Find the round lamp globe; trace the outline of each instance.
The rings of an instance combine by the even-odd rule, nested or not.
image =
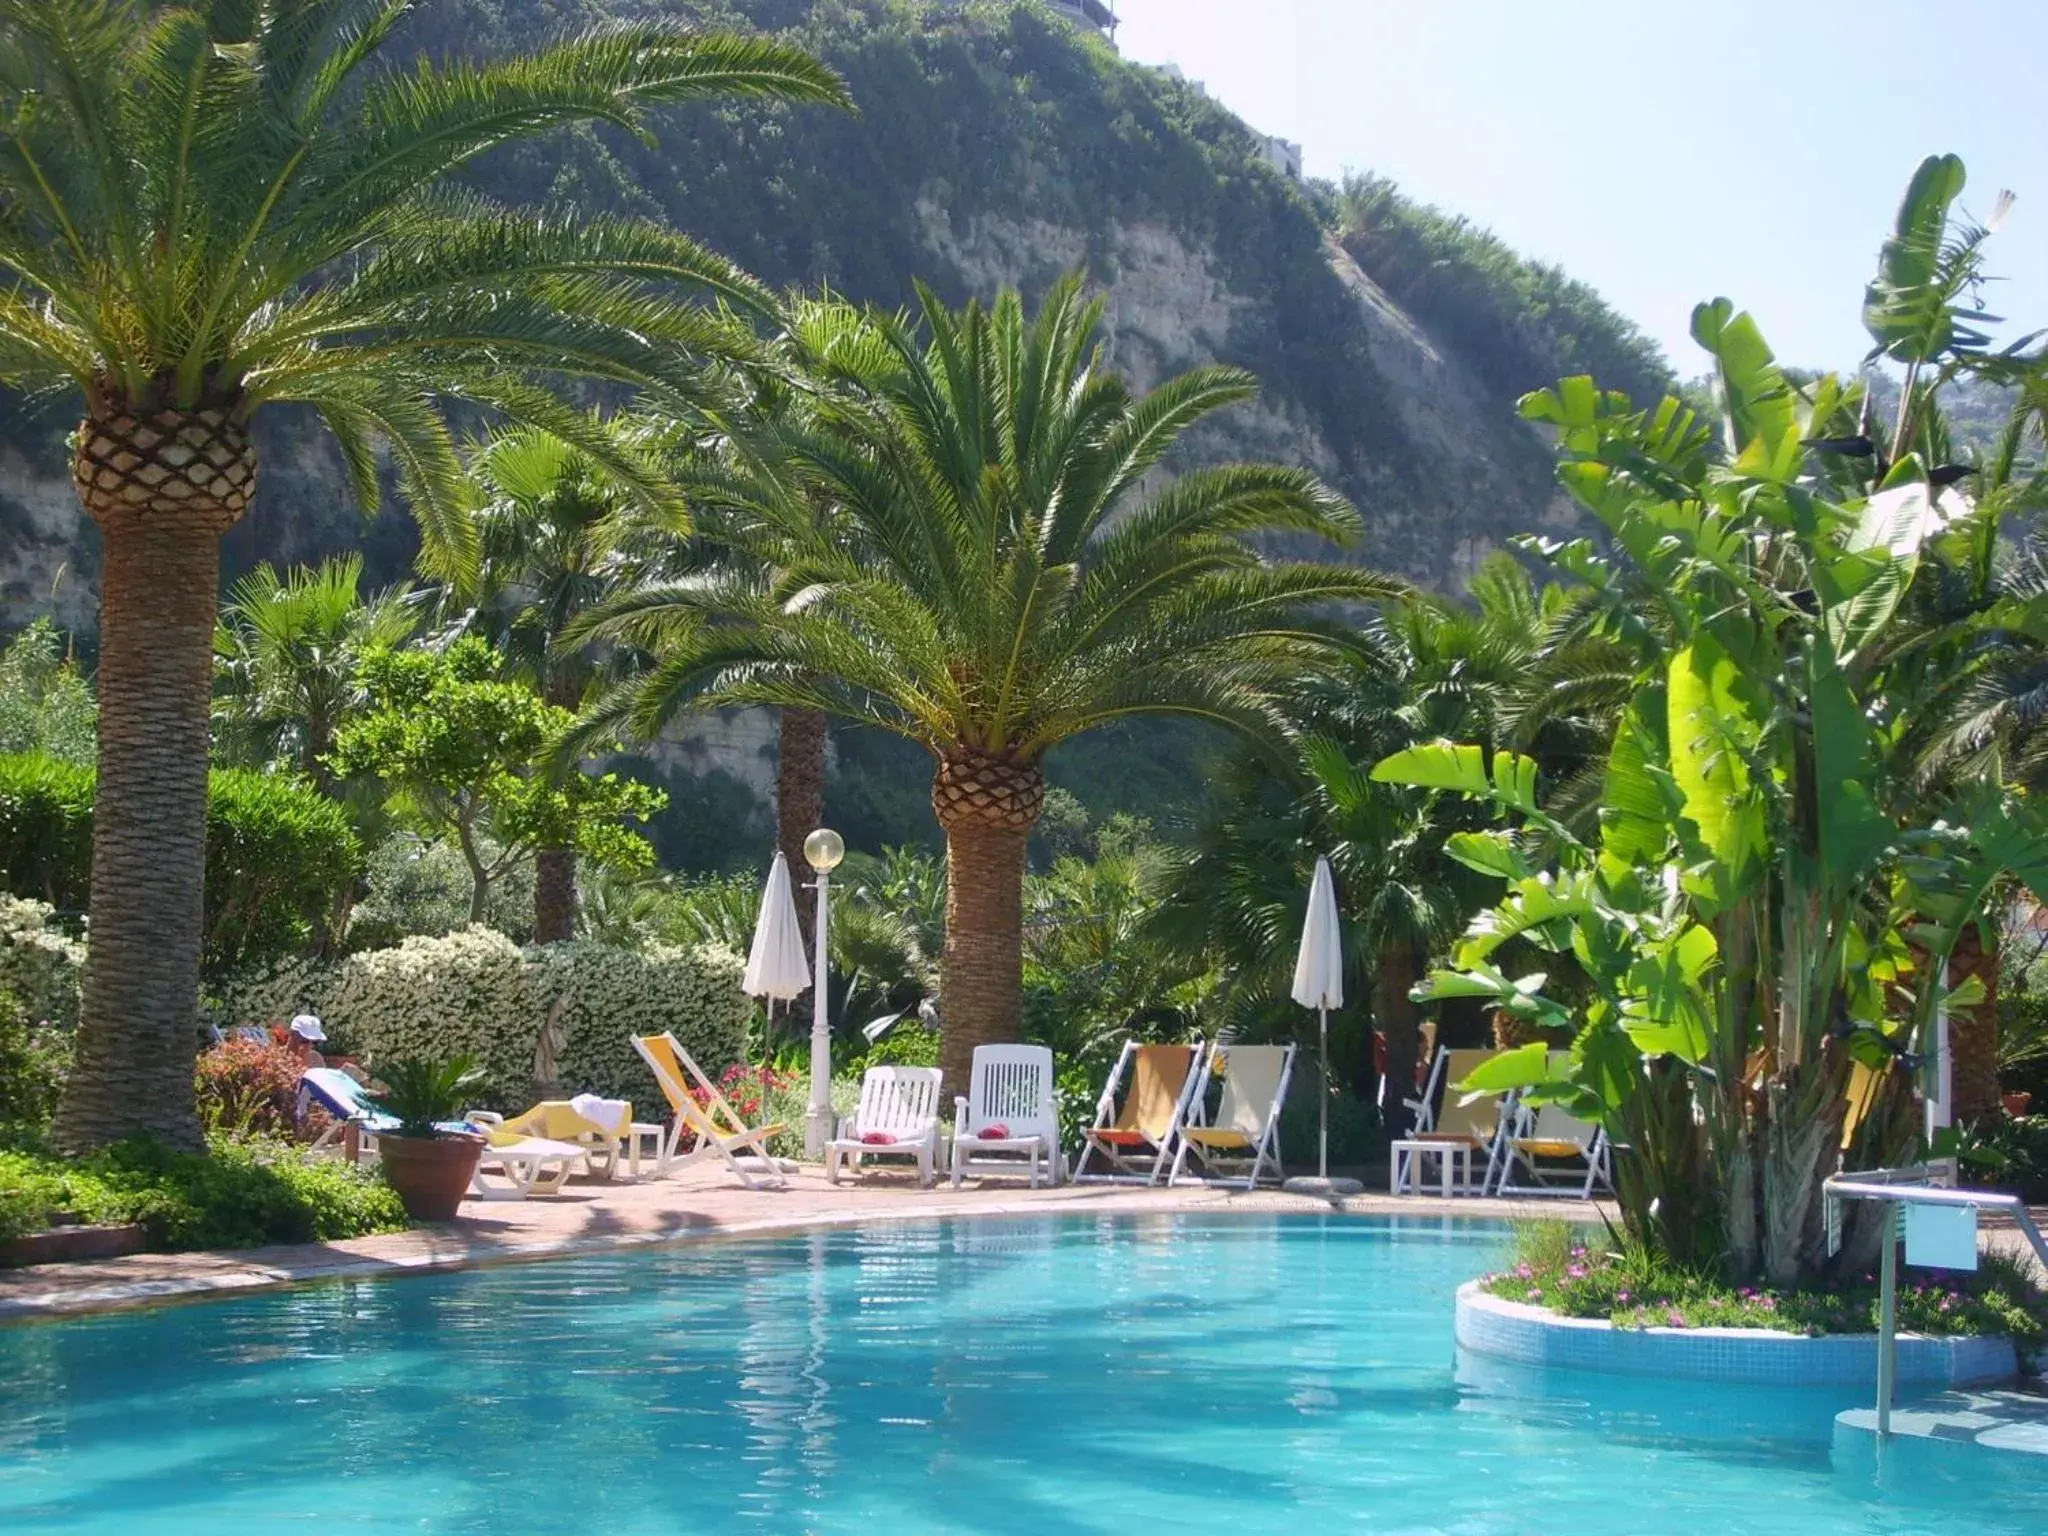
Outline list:
[[[822,874],[828,873],[839,866],[845,855],[844,839],[837,832],[827,828],[821,828],[811,832],[805,839],[803,850],[806,860],[814,870]]]

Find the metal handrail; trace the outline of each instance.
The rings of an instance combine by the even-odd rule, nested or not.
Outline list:
[[[2044,1267],[2048,1270],[2048,1240],[2035,1225],[2023,1200],[2014,1195],[1988,1191],[1930,1187],[1924,1182],[1934,1171],[1921,1167],[1862,1171],[1853,1177],[1831,1176],[1824,1183],[1831,1253],[1838,1245],[1835,1211],[1838,1202],[1860,1200],[1891,1206],[1881,1255],[1877,1422],[1878,1438],[1888,1438],[1896,1372],[1896,1317],[1898,1209],[1911,1205],[2002,1211],[2012,1216]]]

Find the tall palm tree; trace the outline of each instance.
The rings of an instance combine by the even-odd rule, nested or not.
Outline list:
[[[1342,628],[1315,610],[1389,595],[1399,584],[1355,568],[1262,558],[1253,538],[1274,531],[1340,541],[1358,531],[1356,512],[1307,471],[1258,464],[1200,469],[1151,487],[1146,478],[1195,422],[1255,394],[1255,380],[1234,368],[1198,368],[1140,396],[1106,367],[1096,339],[1102,311],[1071,277],[1056,284],[1033,321],[1014,292],[956,313],[920,288],[923,336],[902,317],[867,316],[878,344],[820,404],[816,429],[793,448],[825,511],[772,498],[735,531],[759,562],[622,597],[595,627],[649,644],[658,664],[594,713],[592,727],[655,730],[681,705],[754,702],[815,708],[907,735],[933,755],[932,803],[948,847],[947,931],[941,983],[945,1071],[962,1083],[975,1044],[1016,1038],[1020,1008],[1021,901],[1027,836],[1043,805],[1045,751],[1089,729],[1142,713],[1185,714],[1260,733],[1273,727],[1272,694],[1283,681],[1327,662]]]
[[[654,477],[591,434],[550,388],[563,375],[598,379],[685,407],[701,355],[746,350],[738,325],[674,297],[692,290],[764,306],[768,297],[734,268],[683,237],[640,222],[498,208],[448,185],[449,174],[489,148],[573,121],[641,126],[651,106],[740,93],[840,102],[837,78],[799,50],[645,21],[591,29],[519,57],[487,62],[378,62],[415,0],[0,0],[0,384],[76,390],[85,405],[73,455],[77,492],[102,534],[101,737],[92,888],[93,948],[74,1072],[53,1135],[74,1150],[140,1131],[198,1147],[191,1084],[200,939],[209,685],[221,539],[257,490],[256,413],[273,403],[302,402],[323,416],[363,501],[379,496],[379,442],[387,446],[423,520],[428,567],[453,576],[474,561],[458,515],[460,466],[441,406],[458,400],[580,440],[653,497]]]
[[[362,558],[352,553],[311,568],[296,567],[283,574],[265,562],[232,587],[215,635],[215,732],[233,745],[233,754],[262,766],[286,761],[331,796],[339,789],[327,760],[336,730],[358,698],[356,675],[360,660],[371,651],[403,644],[417,630],[419,617],[405,585],[368,597],[361,592]]]

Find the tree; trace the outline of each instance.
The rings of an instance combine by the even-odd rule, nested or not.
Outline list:
[[[737,327],[674,296],[711,291],[762,308],[768,297],[734,268],[678,235],[631,220],[499,208],[449,186],[449,174],[492,147],[574,121],[641,127],[651,106],[735,94],[842,101],[835,76],[783,44],[635,21],[586,30],[526,56],[487,62],[379,62],[414,0],[0,0],[0,385],[75,390],[85,403],[73,453],[78,496],[102,536],[99,785],[90,966],[74,1071],[52,1136],[73,1150],[140,1132],[199,1147],[191,1087],[201,923],[208,709],[220,537],[246,509],[257,487],[256,415],[283,401],[312,407],[332,431],[359,497],[378,501],[382,441],[422,516],[428,566],[459,575],[475,558],[456,514],[460,468],[442,408],[458,401],[586,440],[583,417],[558,403],[551,385],[565,375],[606,381],[684,406],[694,394],[697,358],[749,350]],[[660,491],[643,467],[589,441],[650,498]]]
[[[40,752],[69,763],[90,764],[95,757],[97,706],[90,686],[76,667],[55,625],[47,618],[36,619],[0,652],[0,753]]]
[[[1608,752],[1597,838],[1581,838],[1540,807],[1533,759],[1472,744],[1410,747],[1374,769],[1381,780],[1472,797],[1506,812],[1510,827],[1459,839],[1453,856],[1508,881],[1505,900],[1477,920],[1424,997],[1478,996],[1521,1016],[1578,1031],[1562,1062],[1533,1046],[1475,1073],[1471,1087],[1522,1086],[1603,1122],[1633,1153],[1616,1166],[1625,1217],[1638,1236],[1689,1263],[1722,1258],[1735,1275],[1794,1285],[1838,1265],[1861,1266],[1879,1238],[1868,1220],[1836,1261],[1826,1252],[1820,1185],[1840,1159],[1858,1168],[1896,1161],[1915,1146],[1904,1061],[1931,1061],[1933,1016],[1950,998],[1950,961],[2003,880],[2048,892],[2048,821],[1986,774],[1929,787],[1919,744],[1945,676],[1926,661],[1995,651],[2001,632],[2035,632],[2048,616],[2042,603],[1971,608],[1932,626],[1914,614],[1916,588],[1944,583],[1943,541],[1959,532],[1908,432],[1884,463],[1845,478],[1830,460],[1860,440],[1861,388],[1827,377],[1797,387],[1781,372],[1751,318],[1719,299],[1694,311],[1693,334],[1714,360],[1715,427],[1673,397],[1646,411],[1581,377],[1526,399],[1523,413],[1558,432],[1561,482],[1608,530],[1611,556],[1582,541],[1544,551],[1585,584],[1611,627],[1642,626],[1645,600],[1673,648],[1646,658]],[[1570,961],[1592,985],[1582,1009],[1557,995],[1554,966],[1511,977],[1499,962],[1503,944],[1517,937]],[[1852,1062],[1878,1074],[1874,1108],[1852,1127],[1847,1119]],[[1898,227],[1925,229],[1923,166]]]
[[[1138,713],[1184,714],[1260,733],[1274,727],[1273,692],[1284,680],[1328,661],[1342,628],[1315,611],[1389,595],[1398,584],[1351,568],[1261,557],[1252,539],[1268,532],[1336,540],[1356,533],[1357,514],[1307,471],[1254,464],[1195,470],[1148,491],[1145,479],[1192,424],[1255,393],[1255,381],[1234,368],[1196,369],[1140,396],[1104,367],[1095,341],[1102,311],[1071,278],[1055,284],[1033,321],[1014,292],[954,313],[920,289],[923,338],[904,317],[867,316],[879,346],[847,367],[844,398],[826,397],[817,429],[795,448],[828,514],[770,498],[737,533],[759,562],[621,597],[595,627],[647,643],[657,664],[592,714],[593,729],[623,723],[650,734],[683,704],[762,703],[811,707],[897,732],[925,745],[935,762],[931,801],[948,845],[947,931],[941,990],[947,1076],[963,1083],[975,1044],[1017,1038],[1020,1003],[1020,921],[1026,840],[1044,799],[1043,754],[1059,741]]]
[[[479,562],[472,576],[452,594],[472,606],[463,623],[488,638],[549,705],[572,711],[581,707],[595,672],[590,647],[560,644],[572,621],[601,604],[626,573],[622,541],[632,533],[626,519],[633,503],[630,489],[608,474],[603,465],[570,443],[536,428],[518,428],[497,434],[480,445],[469,465]],[[543,844],[535,849],[534,939],[542,944],[574,937],[577,906],[576,850]],[[593,417],[592,430],[628,439],[633,428],[615,418]]]
[[[361,592],[362,559],[353,553],[311,568],[297,567],[282,575],[265,562],[234,586],[215,633],[215,733],[233,755],[255,766],[288,764],[330,796],[340,791],[327,762],[339,726],[360,702],[358,671],[369,653],[401,646],[417,629],[418,617],[403,586],[366,599]]]
[[[573,713],[548,704],[524,684],[503,678],[501,658],[479,639],[467,636],[440,653],[419,650],[378,652],[366,661],[361,679],[371,707],[339,732],[332,761],[337,773],[375,777],[396,795],[400,812],[429,836],[454,841],[473,879],[469,920],[483,921],[493,881],[514,863],[543,847],[569,849],[629,874],[651,866],[652,847],[622,821],[652,815],[667,802],[663,792],[614,774],[595,776],[558,768],[556,747],[575,722]],[[482,836],[487,830],[495,843],[489,852]]]
[[[1209,954],[1227,978],[1225,1005],[1241,1028],[1299,1017],[1288,992],[1314,859],[1329,854],[1345,919],[1350,994],[1386,1037],[1389,1129],[1397,1134],[1403,1094],[1413,1077],[1422,1012],[1410,996],[1448,944],[1499,894],[1499,882],[1460,863],[1447,851],[1453,839],[1484,824],[1475,808],[1371,779],[1373,764],[1408,745],[1444,738],[1513,745],[1525,723],[1541,756],[1567,777],[1577,764],[1568,722],[1553,708],[1534,707],[1550,677],[1547,652],[1571,613],[1562,588],[1537,589],[1517,561],[1503,554],[1481,566],[1464,602],[1421,593],[1390,603],[1328,674],[1305,679],[1289,695],[1291,771],[1277,773],[1264,753],[1247,753],[1227,769],[1197,836],[1174,873],[1159,923],[1181,948]],[[1362,1031],[1339,1029],[1335,1051],[1338,1080],[1362,1081],[1369,1063]]]

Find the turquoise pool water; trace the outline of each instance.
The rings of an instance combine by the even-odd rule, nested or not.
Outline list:
[[[1692,1384],[1525,1378],[1455,1361],[1450,1302],[1455,1285],[1500,1257],[1498,1228],[1349,1218],[1157,1218],[899,1225],[410,1279],[334,1285],[0,1332],[0,1532],[388,1532],[731,1533],[1138,1533],[1144,1531],[1458,1533],[1462,1536],[1628,1536],[1735,1531],[1743,1536],[2041,1532],[2048,1516],[1968,1473],[1918,1472],[1899,1489],[1832,1469],[1827,1431],[1838,1395],[1753,1394]]]

